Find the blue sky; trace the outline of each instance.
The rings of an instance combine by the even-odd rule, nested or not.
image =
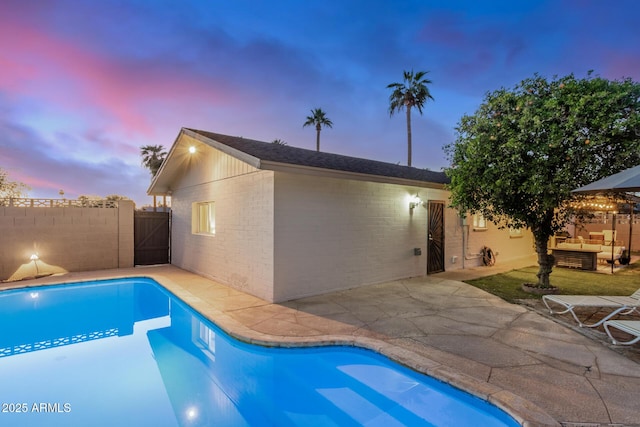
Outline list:
[[[406,122],[403,114],[388,116],[389,83],[401,81],[403,70],[428,70],[434,100],[413,116],[413,166],[435,170],[448,166],[442,147],[455,139],[455,126],[464,114],[473,114],[487,92],[511,86],[536,73],[549,77],[572,73],[581,78],[590,70],[607,79],[640,78],[640,34],[637,19],[640,14],[640,3],[633,0],[465,1],[288,0],[278,1],[111,0],[97,1],[63,0],[3,0],[0,6],[0,165],[10,176],[31,186],[30,197],[57,197],[61,188],[67,196],[120,194],[134,199],[138,206],[148,204],[149,172],[140,166],[139,146],[151,144],[170,147],[182,126],[266,141],[281,139],[291,146],[315,149],[315,129],[301,127],[312,108],[322,108],[334,124],[321,132],[321,150],[406,165]]]

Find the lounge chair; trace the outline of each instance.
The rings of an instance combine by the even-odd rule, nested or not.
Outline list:
[[[579,327],[597,327],[615,316],[619,314],[626,315],[630,314],[640,308],[640,288],[630,296],[599,296],[577,295],[543,295],[543,302],[551,314],[563,314],[569,312],[578,323]],[[606,309],[610,309],[613,311],[596,323],[590,324],[585,324],[579,319],[573,309],[578,307],[590,307]],[[554,311],[549,305],[550,302],[557,304],[565,308],[563,311]]]
[[[611,320],[604,323],[604,328],[607,334],[612,341],[614,345],[631,345],[639,341],[640,341],[640,321],[634,320]],[[635,337],[628,341],[619,341],[614,338],[609,328],[614,328],[634,336]]]

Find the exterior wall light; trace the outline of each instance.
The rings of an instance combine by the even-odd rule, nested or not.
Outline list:
[[[424,204],[423,203],[419,196],[416,194],[415,196],[411,196],[409,200],[409,206],[410,210],[412,210],[416,207],[422,204]]]
[[[38,258],[39,259],[38,255],[34,253],[30,256],[30,260],[34,262],[35,267],[36,271],[36,275],[39,274],[37,263]]]

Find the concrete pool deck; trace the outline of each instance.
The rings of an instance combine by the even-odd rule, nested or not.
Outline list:
[[[460,271],[369,286],[277,304],[273,304],[192,273],[168,265],[162,266],[76,273],[11,283],[0,283],[0,288],[32,286],[38,284],[71,282],[127,276],[143,276],[153,278],[228,332],[247,341],[271,345],[356,344],[379,351],[395,360],[466,390],[503,408],[524,425],[535,426],[551,425],[580,426],[640,426],[640,364],[621,354],[601,340],[595,339],[524,306],[512,304],[460,281],[464,278],[496,273],[496,269],[470,269],[463,278]]]

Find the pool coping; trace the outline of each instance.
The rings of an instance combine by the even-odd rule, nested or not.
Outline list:
[[[257,331],[235,319],[225,312],[184,287],[173,279],[167,276],[166,271],[155,273],[151,267],[143,272],[139,269],[106,270],[42,277],[34,280],[0,283],[0,291],[41,286],[72,284],[92,280],[104,280],[126,278],[148,278],[154,280],[202,316],[214,323],[226,333],[243,342],[270,347],[282,347],[287,348],[338,345],[359,347],[379,353],[402,365],[473,395],[494,405],[508,414],[523,427],[544,426],[560,426],[561,424],[540,407],[508,390],[462,373],[451,367],[444,365],[408,348],[405,343],[401,346],[394,342],[393,336],[388,340],[358,336],[336,334],[314,335],[305,337],[269,334]],[[223,286],[215,281],[173,266],[168,267],[183,273]],[[233,292],[244,293],[230,287]],[[265,300],[264,305],[273,305]]]

